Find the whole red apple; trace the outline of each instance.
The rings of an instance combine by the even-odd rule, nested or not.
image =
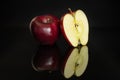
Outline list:
[[[58,39],[59,31],[59,19],[55,16],[48,14],[44,15],[37,16],[32,19],[30,23],[30,30],[35,38],[36,38],[37,41],[41,43],[39,44],[48,45],[53,45],[56,41]]]
[[[59,49],[55,46],[40,46],[38,49],[37,53],[33,56],[32,61],[32,67],[37,71],[55,71],[59,69]]]

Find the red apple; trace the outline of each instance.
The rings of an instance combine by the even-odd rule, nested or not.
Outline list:
[[[81,46],[83,47],[75,48],[71,48],[70,51],[69,50],[66,56],[65,56],[62,64],[61,71],[64,77],[66,78],[70,78],[74,75],[77,77],[79,77],[83,74],[86,69],[88,62],[88,47],[86,46]]]
[[[55,16],[48,14],[44,15],[37,16],[32,19],[30,23],[30,30],[31,32],[34,36],[39,43],[40,41],[40,44],[45,45],[53,45],[56,41],[58,37],[59,33],[59,19]]]
[[[89,27],[87,18],[85,14],[82,10],[78,10],[74,12],[72,12],[69,8],[70,12],[71,13],[66,13],[65,15],[61,17],[60,24],[61,31],[63,34],[63,35],[68,43],[72,46],[76,47],[81,44],[82,45],[86,45],[88,41]]]
[[[57,47],[49,46],[43,46],[39,47],[39,48],[36,54],[33,56],[32,61],[32,67],[37,71],[54,71],[59,69],[59,51]]]

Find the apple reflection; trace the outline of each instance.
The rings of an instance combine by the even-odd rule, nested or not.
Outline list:
[[[59,66],[59,51],[57,47],[55,46],[39,46],[37,53],[32,57],[32,66],[34,70],[39,71],[54,71],[60,69],[58,68]]]
[[[47,76],[51,75],[52,78],[52,75],[59,77],[64,77],[66,79],[67,77],[67,79],[72,77],[73,75],[77,77],[80,77],[85,71],[87,67],[88,63],[88,56],[89,58],[88,51],[88,47],[86,46],[79,46],[75,48],[73,47],[69,48],[66,52],[67,53],[63,55],[65,56],[61,56],[62,53],[60,53],[58,47],[56,46],[40,46],[37,51],[37,52],[32,58],[32,66],[34,70],[39,72],[43,71],[44,72],[40,74],[42,74],[47,71],[48,72],[54,72],[51,74],[44,75]],[[54,73],[55,71],[55,75]],[[61,74],[62,72],[62,76]]]
[[[79,77],[83,74],[87,67],[88,61],[88,56],[89,58],[88,53],[88,47],[86,46],[79,46],[76,48],[71,48],[68,52],[66,56],[64,58],[64,62],[63,60],[61,71],[64,77],[66,78],[70,78],[74,75],[77,77]]]

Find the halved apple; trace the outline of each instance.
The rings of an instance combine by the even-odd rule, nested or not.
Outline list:
[[[66,57],[62,67],[62,74],[63,74],[65,78],[70,78],[74,75],[78,77],[82,75],[86,69],[88,62],[88,47],[87,46],[83,46],[80,48],[73,48],[71,49]]]
[[[65,14],[61,19],[61,25],[60,23],[61,30],[63,34],[63,35],[69,44],[75,47],[77,47],[80,43],[82,45],[86,45],[88,41],[89,28],[88,21],[88,20],[85,14],[82,10],[78,10],[74,12],[73,13],[70,9],[70,13]]]

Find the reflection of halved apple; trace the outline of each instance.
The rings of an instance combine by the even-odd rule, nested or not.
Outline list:
[[[78,10],[74,12],[73,13],[70,9],[70,13],[65,14],[61,19],[61,25],[60,25],[62,33],[63,33],[63,35],[69,44],[75,47],[79,45],[79,44],[86,45],[88,41],[88,36],[89,30],[88,25],[89,27],[87,18],[85,14],[82,10]]]
[[[82,75],[84,72],[87,66],[88,62],[88,47],[87,46],[83,46],[80,48],[73,48],[73,49],[69,51],[68,55],[66,57],[62,67],[62,72],[65,78],[69,78],[73,76],[74,75],[78,77]]]

